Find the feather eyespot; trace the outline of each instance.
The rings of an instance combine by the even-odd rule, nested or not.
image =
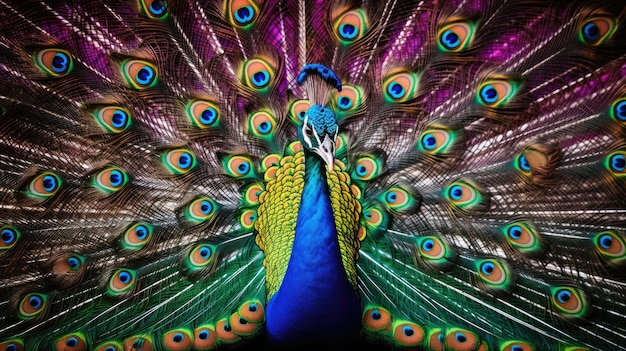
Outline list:
[[[234,333],[239,336],[246,337],[256,335],[262,328],[262,323],[254,323],[242,317],[237,311],[229,317],[228,324]]]
[[[253,228],[256,221],[258,217],[256,211],[251,209],[247,209],[241,212],[243,213],[240,216],[240,223],[244,229],[250,230]]]
[[[131,117],[128,110],[119,106],[105,106],[95,110],[92,114],[98,124],[105,132],[115,134],[125,131],[131,124]]]
[[[255,176],[252,160],[246,156],[232,156],[232,155],[225,158],[222,162],[222,166],[227,175],[237,178],[250,178]]]
[[[440,28],[437,36],[439,40],[438,42],[440,50],[450,52],[457,52],[462,51],[469,47],[473,39],[475,30],[475,24],[468,22],[455,22],[444,25]]]
[[[520,221],[509,224],[502,228],[502,231],[507,242],[514,248],[518,249],[520,252],[529,254],[534,253],[539,253],[542,249],[542,244],[538,233],[531,223],[524,221]]]
[[[123,249],[132,250],[137,250],[143,248],[150,240],[152,236],[153,231],[153,227],[145,223],[136,223],[127,228],[122,236],[121,245]]]
[[[134,287],[136,279],[136,271],[124,268],[123,268],[115,270],[109,279],[107,287],[108,287],[107,292],[110,295],[115,297],[125,295],[132,291]]]
[[[40,315],[45,309],[47,305],[47,301],[48,297],[46,294],[38,293],[27,293],[21,300],[19,304],[18,313],[18,317],[23,320],[32,319]]]
[[[58,276],[63,276],[74,275],[80,272],[84,267],[85,257],[77,254],[65,254],[54,261],[52,268],[52,273]]]
[[[605,231],[597,234],[592,238],[596,251],[611,263],[616,265],[620,265],[626,262],[626,242],[624,238],[615,231]]]
[[[227,318],[222,318],[216,322],[215,329],[218,338],[222,343],[231,344],[236,342],[240,340],[239,336],[234,332]]]
[[[231,24],[235,25],[234,26],[246,29],[250,27],[256,20],[259,14],[259,10],[258,6],[254,1],[248,0],[229,0],[227,5],[228,11],[228,18]]]
[[[299,99],[301,100],[296,100],[291,103],[289,107],[288,114],[290,118],[291,122],[298,126],[300,126],[304,120],[305,115],[311,105],[309,100]]]
[[[494,108],[502,106],[511,100],[517,91],[517,86],[510,81],[505,79],[490,79],[480,84],[478,88],[477,98],[478,102],[485,106]]]
[[[392,322],[392,318],[390,313],[387,309],[380,307],[372,307],[366,309],[363,314],[363,324],[367,329],[377,331],[385,330],[390,326]]]
[[[206,324],[198,327],[194,330],[193,347],[194,351],[195,350],[203,351],[212,349],[216,344],[217,340],[215,331],[213,325]]]
[[[29,183],[27,190],[27,194],[32,197],[40,199],[47,199],[55,195],[58,191],[62,185],[62,181],[60,177],[54,173],[49,171],[45,171],[34,177]]]
[[[365,13],[362,9],[354,9],[346,12],[336,18],[333,23],[335,34],[341,43],[345,45],[356,41],[362,38],[366,34],[368,25],[367,22],[367,17]]]
[[[209,266],[210,264],[214,262],[216,248],[214,245],[206,244],[199,244],[192,249],[187,256],[187,263],[188,268],[192,271],[197,271]]]
[[[93,186],[106,193],[113,193],[118,191],[122,189],[128,182],[129,178],[125,171],[118,167],[114,166],[109,166],[97,172],[93,177],[92,182]]]
[[[147,61],[139,59],[130,59],[122,62],[122,74],[127,84],[132,88],[138,90],[144,90],[155,86],[157,82],[158,72],[156,65]]]
[[[220,123],[220,110],[214,102],[203,100],[195,100],[187,104],[186,109],[186,114],[193,126],[201,129],[214,128],[219,127]]]
[[[189,149],[179,148],[168,151],[162,155],[161,160],[163,164],[172,174],[177,175],[181,175],[185,174],[189,172],[197,165],[197,161],[195,156]]]
[[[123,351],[123,348],[122,344],[116,341],[109,341],[98,345],[95,349],[95,351]]]
[[[619,150],[608,155],[606,159],[606,165],[611,173],[618,177],[626,177],[626,151]]]
[[[353,171],[351,177],[356,180],[363,181],[368,181],[377,177],[382,173],[383,162],[381,158],[372,156],[363,156],[357,160]]]
[[[502,343],[501,342],[500,350],[503,351],[533,351],[536,349],[532,345],[526,342],[517,340],[510,340]]]
[[[589,311],[589,304],[585,293],[580,289],[568,286],[558,286],[554,287],[551,287],[550,292],[552,305],[556,308],[563,317],[572,318],[580,318],[585,316]]]
[[[342,91],[335,94],[334,99],[336,105],[339,111],[344,112],[352,111],[356,109],[361,105],[363,98],[363,93],[361,88],[356,86],[346,84],[342,86]]]
[[[374,229],[378,229],[382,227],[386,227],[388,220],[387,213],[377,206],[373,206],[363,211],[363,217],[365,220],[365,222],[370,229],[370,230]]]
[[[419,138],[418,149],[421,151],[431,155],[441,155],[450,151],[458,137],[458,133],[454,132],[446,127],[437,125],[432,125],[424,131]]]
[[[626,97],[622,97],[614,102],[611,107],[610,112],[610,116],[615,120],[622,123],[626,122]]]
[[[218,207],[216,203],[211,199],[207,197],[201,196],[194,199],[187,204],[185,210],[185,217],[187,220],[197,224],[204,222],[211,218],[216,212]]]
[[[132,336],[128,338],[123,341],[123,349],[126,350],[149,351],[153,351],[153,344],[152,337],[146,334],[144,335],[138,335]]]
[[[161,19],[165,18],[168,14],[168,4],[167,0],[140,0],[141,7],[145,14],[149,17],[155,19]]]
[[[451,328],[447,330],[446,335],[444,339],[444,345],[448,348],[454,350],[476,350],[479,345],[479,339],[477,335],[470,331],[458,328]]]
[[[477,260],[475,264],[477,272],[481,280],[485,287],[492,291],[507,291],[513,286],[513,281],[511,271],[508,264],[494,259],[485,259],[483,260]]]
[[[449,254],[449,249],[447,245],[439,238],[434,236],[425,236],[417,239],[419,251],[420,256],[429,260],[439,260],[448,256]]]
[[[22,339],[9,339],[0,343],[0,350],[9,351],[24,351],[24,343]]]
[[[253,299],[246,302],[241,305],[238,311],[239,315],[246,319],[248,321],[254,323],[260,323],[264,321],[265,317],[265,311],[261,301],[257,299]]]
[[[404,102],[414,97],[417,93],[418,79],[418,75],[414,73],[406,71],[400,71],[400,72],[392,74],[383,81],[383,90],[384,96],[387,102]]]
[[[393,337],[400,345],[405,346],[418,346],[423,341],[425,333],[423,328],[418,324],[406,321],[398,321],[394,323],[393,332]]]
[[[579,37],[582,42],[594,46],[598,46],[605,42],[615,31],[617,27],[614,19],[607,16],[598,16],[586,20],[581,26],[579,32]]]
[[[433,328],[428,331],[428,335],[427,342],[428,340],[428,345],[432,350],[443,351],[444,349],[443,345],[444,339],[443,333],[441,328]]]
[[[167,350],[176,351],[181,351],[190,350],[193,345],[193,336],[191,330],[180,328],[178,329],[170,330],[163,335],[163,343]]]
[[[18,241],[21,235],[19,231],[13,227],[6,225],[0,227],[0,253],[13,247]]]
[[[459,180],[448,186],[444,191],[444,195],[449,202],[451,204],[456,208],[463,210],[469,210],[477,208],[482,203],[485,201],[485,196],[481,193],[476,185],[466,180]]]
[[[73,333],[64,336],[58,339],[56,343],[56,350],[61,351],[82,351],[87,349],[86,341],[84,334],[80,333]]]
[[[34,56],[36,66],[49,76],[54,77],[61,77],[67,75],[73,68],[73,59],[69,52],[65,50],[54,48],[39,50]]]
[[[249,116],[248,121],[248,129],[253,135],[257,137],[266,139],[270,139],[276,129],[277,123],[274,117],[269,112],[263,111],[258,111]]]
[[[395,186],[390,188],[382,194],[380,200],[386,205],[387,209],[396,212],[402,212],[407,211],[411,209],[416,205],[415,200],[413,196],[410,192],[403,188],[398,186]]]
[[[259,197],[264,190],[263,184],[259,182],[256,182],[248,186],[244,192],[243,201],[245,205],[249,205],[253,206],[259,204]]]
[[[272,82],[275,74],[275,70],[271,64],[264,59],[256,58],[245,61],[241,74],[241,79],[244,84],[249,87],[259,91],[265,92]]]

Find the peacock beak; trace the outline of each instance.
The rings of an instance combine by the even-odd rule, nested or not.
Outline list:
[[[326,134],[323,140],[319,146],[315,151],[325,162],[328,166],[328,170],[331,171],[334,169],[334,147],[335,141],[329,136],[331,135]]]

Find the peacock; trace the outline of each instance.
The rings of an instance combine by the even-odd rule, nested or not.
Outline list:
[[[621,0],[422,0],[418,1],[318,0],[0,0],[0,350],[114,351],[268,349],[296,349],[556,351],[626,350],[626,4]]]

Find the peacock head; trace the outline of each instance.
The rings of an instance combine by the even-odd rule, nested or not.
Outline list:
[[[304,84],[307,95],[311,104],[305,115],[301,126],[298,130],[298,137],[304,148],[311,153],[318,155],[327,165],[329,170],[333,170],[334,164],[334,159],[335,143],[338,133],[338,125],[334,112],[327,106],[331,90],[336,89],[341,92],[342,88],[341,81],[333,71],[327,67],[321,64],[306,64],[298,77],[298,84]]]
[[[338,127],[334,112],[330,108],[319,105],[312,105],[305,114],[301,128],[298,129],[298,137],[304,148],[320,157],[328,166],[328,170],[333,170],[334,160],[335,143],[338,132]]]

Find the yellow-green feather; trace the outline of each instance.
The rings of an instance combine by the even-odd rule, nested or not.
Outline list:
[[[295,235],[296,222],[304,184],[305,162],[304,154],[301,150],[293,156],[284,156],[278,165],[270,167],[266,170],[265,178],[267,182],[265,189],[259,197],[258,219],[254,225],[257,232],[256,243],[265,253],[264,265],[266,269],[266,292],[268,300],[277,291],[281,284],[287,268]],[[327,174],[329,190],[342,258],[343,264],[350,281],[355,288],[357,283],[356,268],[357,253],[360,245],[357,235],[361,210],[361,206],[351,190],[349,174],[345,172],[345,166],[337,160],[335,169]]]

